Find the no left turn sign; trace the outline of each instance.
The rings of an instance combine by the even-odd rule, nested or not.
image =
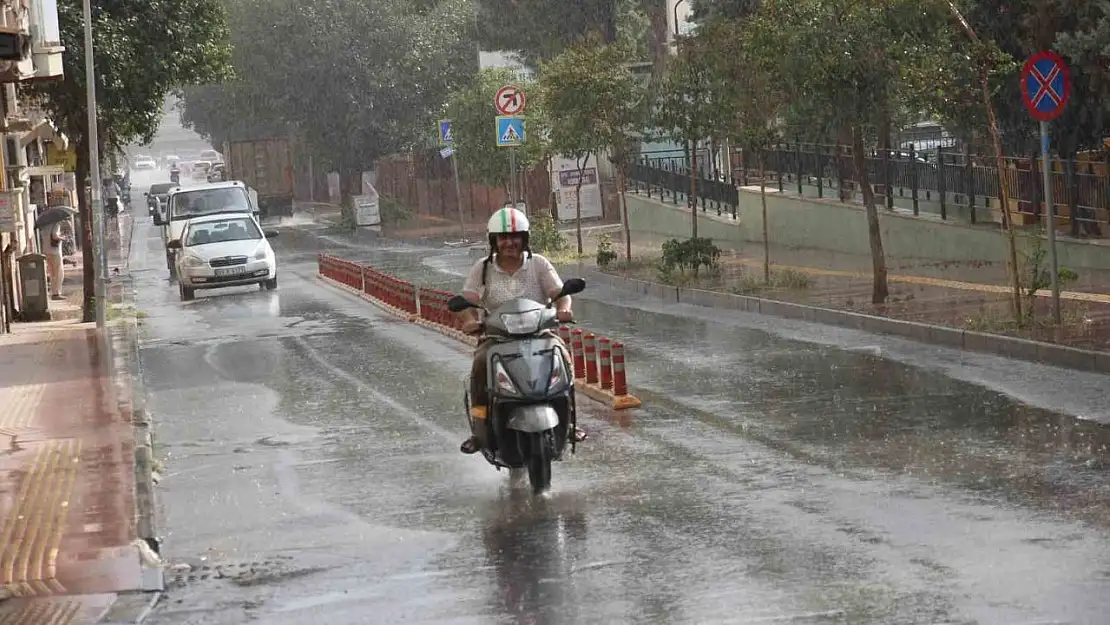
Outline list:
[[[526,98],[524,92],[518,87],[514,85],[507,85],[498,90],[495,96],[495,107],[500,115],[518,115],[523,112],[526,102]]]

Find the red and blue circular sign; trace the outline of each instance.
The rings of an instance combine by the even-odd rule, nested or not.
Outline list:
[[[1071,84],[1069,71],[1063,59],[1052,51],[1041,51],[1030,57],[1025,64],[1021,73],[1021,89],[1024,102],[1032,117],[1039,121],[1049,121],[1061,115],[1070,97]]]

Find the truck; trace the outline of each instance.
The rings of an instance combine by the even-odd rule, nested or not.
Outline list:
[[[270,139],[226,141],[223,147],[223,154],[226,167],[226,181],[241,180],[257,195],[257,206],[261,220],[293,215],[294,188],[293,163],[290,141],[281,137]]]

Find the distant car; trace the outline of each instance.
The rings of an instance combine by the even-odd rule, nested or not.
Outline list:
[[[201,160],[193,163],[191,170],[191,177],[196,180],[203,180],[207,181],[208,172],[211,167],[211,162]]]
[[[222,162],[222,157],[217,151],[213,150],[205,150],[199,153],[198,159],[208,161],[213,163]]]
[[[225,181],[227,174],[225,165],[222,163],[215,163],[209,170],[207,177],[207,182],[218,182]]]
[[[179,290],[182,301],[193,300],[196,290],[256,284],[268,290],[275,290],[278,284],[276,258],[267,239],[277,236],[277,231],[265,231],[251,212],[202,216],[189,220],[180,237],[170,242],[167,247],[175,250]]]
[[[154,159],[149,156],[137,156],[132,163],[132,169],[137,171],[152,170],[157,169],[157,165]]]

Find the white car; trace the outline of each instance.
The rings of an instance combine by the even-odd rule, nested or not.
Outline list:
[[[278,235],[276,231],[264,231],[252,213],[244,212],[197,217],[189,220],[180,238],[169,242],[168,247],[177,251],[176,261],[180,295],[183,301],[193,300],[196,290],[256,284],[268,290],[277,289],[277,273],[276,258],[268,239]]]
[[[166,246],[167,266],[172,278],[175,274],[174,250],[168,246],[169,242],[179,239],[188,221],[196,217],[218,214],[241,213],[257,213],[256,199],[249,193],[244,183],[237,181],[198,184],[187,187],[176,186],[170,190],[166,204],[163,207],[165,213],[155,220],[155,224],[162,226],[163,241]]]
[[[137,156],[133,162],[132,169],[136,171],[153,170],[157,168],[155,160],[149,156]]]

